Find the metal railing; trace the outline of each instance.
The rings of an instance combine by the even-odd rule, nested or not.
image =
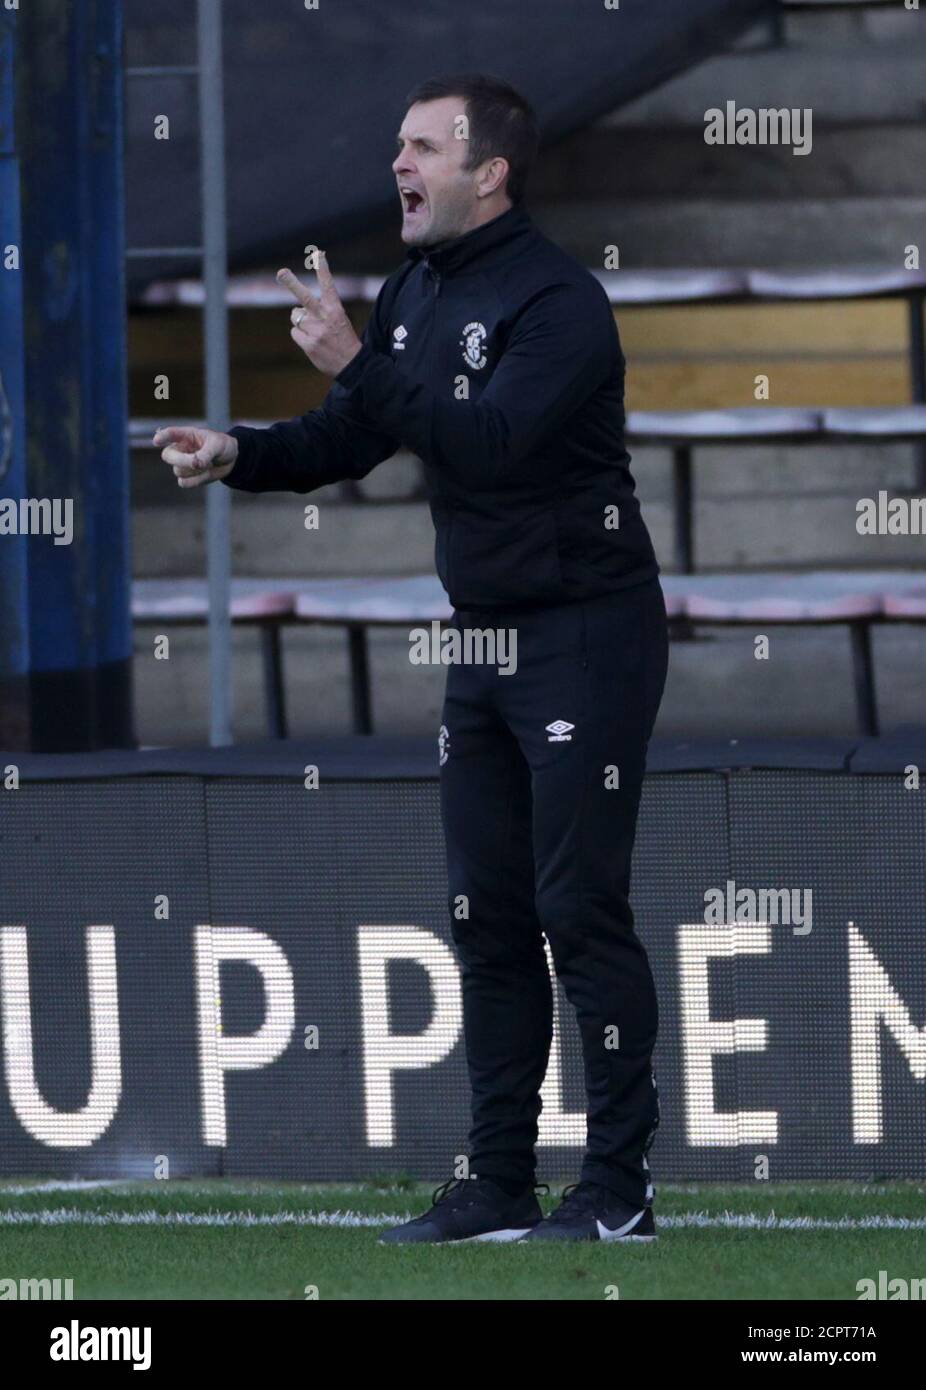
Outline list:
[[[202,261],[205,294],[203,304],[205,359],[205,422],[210,428],[226,429],[230,412],[228,328],[226,296],[227,263],[221,0],[197,0],[197,64],[126,67],[126,79],[146,80],[186,76],[198,79],[200,140],[201,246],[127,247],[125,255],[129,259],[198,258]],[[209,602],[210,688],[210,743],[215,746],[232,743],[230,577],[230,490],[222,487],[207,488],[207,567]]]

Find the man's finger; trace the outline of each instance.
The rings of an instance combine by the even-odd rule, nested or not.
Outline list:
[[[313,301],[313,297],[309,288],[303,284],[289,269],[282,269],[277,272],[277,279],[294,297],[302,306],[309,306]]]
[[[197,469],[207,467],[213,455],[206,449],[192,453],[168,445],[162,452],[161,457],[164,462],[173,466],[180,464]]]
[[[152,441],[156,445],[183,440],[189,433],[189,427],[166,427],[157,430],[153,436]]]
[[[328,265],[325,252],[319,252],[318,256],[317,275],[323,298],[332,299],[340,303],[340,298],[337,291],[334,280]]]
[[[185,489],[196,487],[212,481],[212,469],[207,472],[201,471],[197,473],[186,474],[182,474],[179,470],[175,470],[178,486]]]
[[[173,472],[179,486],[185,488],[197,486],[205,482],[210,482],[215,480],[221,472],[221,466],[211,462],[203,468],[191,468],[187,466],[173,466]]]

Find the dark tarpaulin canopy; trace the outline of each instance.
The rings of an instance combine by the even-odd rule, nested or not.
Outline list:
[[[546,143],[567,135],[724,47],[737,33],[773,9],[774,0],[620,0],[619,8],[607,8],[603,0],[392,0],[320,0],[316,10],[297,0],[226,0],[223,6],[229,261],[233,270],[292,257],[307,243],[326,245],[375,228],[399,212],[390,164],[408,90],[427,77],[459,71],[488,71],[513,83],[536,105]],[[194,245],[199,244],[199,185],[195,78],[152,76],[132,80],[127,93],[126,193],[129,246]],[[163,0],[157,6],[130,0],[126,5],[126,62],[133,66],[196,63],[195,7],[186,0]],[[129,260],[128,279],[134,293],[155,276],[197,273],[196,259]],[[169,117],[169,139],[155,138],[156,118]]]

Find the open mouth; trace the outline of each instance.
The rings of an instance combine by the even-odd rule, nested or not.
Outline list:
[[[426,203],[425,198],[417,191],[407,187],[403,186],[399,190],[402,198],[403,210],[406,215],[414,215],[424,210]]]

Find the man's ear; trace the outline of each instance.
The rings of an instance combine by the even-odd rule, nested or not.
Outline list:
[[[504,184],[509,172],[509,163],[502,157],[495,157],[484,164],[477,181],[476,192],[478,197],[485,197],[490,196]]]

